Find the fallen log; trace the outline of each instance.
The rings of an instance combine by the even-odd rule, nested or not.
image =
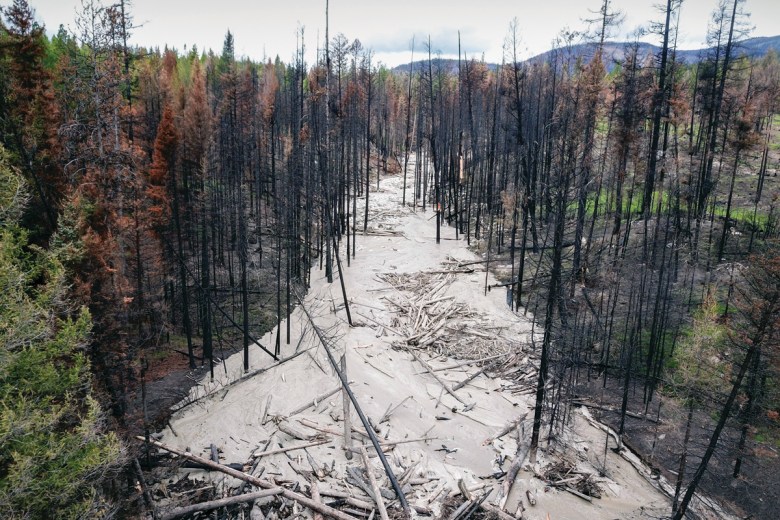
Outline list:
[[[351,504],[368,510],[374,509],[372,505],[364,500],[361,500],[360,497],[355,496],[354,492],[358,490],[353,488],[352,493],[344,492],[331,489],[322,489],[319,491],[321,496],[347,499],[345,498],[353,498],[357,500],[361,503],[360,505],[356,504]]]
[[[477,491],[492,486],[488,483],[482,483],[480,484],[473,485],[465,488],[466,493],[464,495],[464,490],[462,486],[458,485],[458,489],[452,490],[448,493],[448,497],[455,497],[460,494],[465,498],[463,499],[469,499],[471,495],[471,492]]]
[[[212,469],[208,467],[189,460],[181,461],[177,459],[173,459],[167,456],[158,456],[156,457],[150,457],[150,461],[139,461],[141,466],[145,470],[150,470],[154,468],[188,469],[196,469],[206,471],[212,471]],[[224,463],[223,465],[234,469],[241,470],[245,467],[243,463]]]
[[[320,480],[324,480],[326,472],[327,466],[321,467],[319,463],[314,458],[308,450],[304,450],[306,454],[307,460],[312,470],[315,477]]]
[[[453,387],[454,391],[459,389],[463,387],[478,377],[482,374],[488,371],[493,369],[494,367],[498,365],[498,361],[494,361],[494,362],[487,365],[483,367],[479,370],[464,380]]]
[[[361,313],[356,312],[358,315],[376,324],[377,325],[382,327],[399,336],[403,337],[404,335],[392,327],[389,326],[381,323],[372,318]]]
[[[338,392],[342,389],[341,384],[339,386],[327,392],[316,397],[312,401],[308,401],[308,402],[292,411],[288,415],[289,418],[300,413],[304,411],[313,406],[315,406]]]
[[[369,503],[362,500],[357,499],[350,497],[339,497],[325,503],[332,507],[338,507],[348,505],[367,511],[371,511],[373,516],[376,510],[373,505]],[[361,513],[368,517],[368,513],[362,512]]]
[[[402,474],[398,477],[399,483],[403,485],[409,482],[414,474],[415,471],[420,461],[417,461],[407,467]]]
[[[579,475],[577,475],[577,476],[555,481],[550,481],[550,485],[557,487],[560,486],[581,480],[583,478]]]
[[[151,440],[147,441],[154,446],[161,449],[210,467],[216,470],[261,488],[268,489],[277,489],[278,487],[269,482],[211,461],[180,449],[168,446],[158,441]],[[301,494],[292,491],[282,487],[281,495],[286,498],[296,501],[312,510],[339,520],[356,520],[355,517],[344,513],[340,511],[317,502]],[[146,442],[144,437],[138,435],[137,439],[141,441]]]
[[[499,506],[502,510],[506,510],[506,505],[512,486],[513,486],[521,467],[527,456],[530,449],[530,444],[521,450],[519,446],[515,457],[512,462],[500,489],[500,501]]]
[[[153,520],[157,520],[158,516],[150,493],[146,484],[142,469],[140,464],[138,458],[133,458],[133,466],[137,476],[139,480],[138,481],[141,488],[144,500],[151,513]]]
[[[191,469],[198,469],[206,471],[210,471],[213,469],[211,468],[195,462],[185,462],[178,467],[182,468]],[[238,470],[243,470],[244,465],[240,463],[228,463],[223,465],[230,468]]]
[[[198,512],[211,510],[247,502],[251,502],[258,499],[277,495],[283,493],[284,489],[277,487],[256,492],[239,495],[201,503],[183,507],[176,508],[160,516],[160,520],[171,520]]]
[[[264,425],[266,423],[269,412],[273,394],[268,394],[265,405],[264,409],[260,422],[261,425]]]
[[[296,419],[299,423],[308,428],[325,433],[340,437],[344,437],[344,433],[327,427],[321,426],[314,422],[310,420],[306,419]],[[354,425],[351,425],[351,433],[356,433],[365,437],[369,437],[365,430]]]
[[[389,405],[387,410],[379,420],[379,424],[380,424],[388,420],[393,413],[405,403],[409,399],[414,397],[412,396],[407,396],[396,406],[392,408],[392,403]]]
[[[576,399],[571,402],[576,406],[585,406],[589,408],[614,413],[620,414],[622,410],[597,404],[585,399]],[[626,416],[642,420],[653,423],[659,423],[658,420],[648,415],[629,411],[624,412]]]
[[[482,445],[486,446],[496,440],[504,436],[512,431],[527,417],[527,412],[509,423],[499,432],[488,438],[483,441]]]
[[[566,486],[562,489],[564,489],[568,492],[580,498],[589,502],[592,502],[593,498],[593,497],[590,496],[582,493],[568,486]]]
[[[410,443],[417,442],[426,442],[439,439],[436,437],[421,437],[419,438],[407,439],[396,441],[383,441],[379,444],[384,448],[389,448],[397,445]],[[359,446],[351,448],[352,450],[357,449],[361,447],[368,448],[374,446],[370,444],[364,444]]]
[[[360,453],[366,472],[373,495],[381,520],[389,520],[387,512],[381,492],[377,481],[373,473],[373,469],[368,457],[368,455],[365,448],[361,447],[360,449]]]
[[[327,443],[331,441],[331,439],[324,439],[318,441],[292,446],[264,451],[253,454],[252,457],[257,458],[269,455],[284,453],[291,451],[297,450],[320,445]]]
[[[493,489],[489,489],[478,499],[469,498],[454,512],[450,516],[448,520],[466,520],[472,516],[476,509],[480,508],[487,498],[492,493]]]
[[[441,367],[434,368],[434,371],[438,372],[440,371],[449,370],[466,366],[472,365],[505,357],[512,353],[505,353],[472,360],[468,360],[462,361]]]
[[[280,431],[296,439],[306,441],[313,441],[319,439],[317,438],[322,436],[318,434],[311,434],[300,429],[286,420],[280,422],[277,426]]]
[[[260,456],[254,456],[254,459],[248,472],[247,473],[251,475],[256,475],[257,468],[260,464],[262,457]],[[267,450],[272,444],[275,439],[275,433],[273,433],[265,443],[261,451]],[[258,477],[261,476],[264,469],[262,469],[260,473],[261,474],[257,474]],[[252,451],[253,455],[258,448],[255,448],[256,449]],[[253,458],[251,454],[249,458]],[[246,485],[245,489],[249,487]]]
[[[430,365],[420,358],[414,350],[407,348],[407,349],[412,355],[434,378],[444,389],[446,391],[459,402],[465,406],[467,403],[460,398],[433,370]]]
[[[352,460],[352,452],[348,450],[352,446],[351,425],[351,418],[350,399],[346,389],[347,385],[344,385],[342,393],[343,423],[343,432],[344,447],[346,451],[345,456],[347,460]],[[340,357],[340,364],[344,379],[347,379],[347,368],[346,353]]]
[[[329,489],[327,490],[320,490],[320,494],[323,496],[327,496],[345,500],[345,503],[370,511],[375,508],[370,503],[360,499],[349,493]],[[410,504],[410,506],[416,513],[424,515],[431,515],[432,513],[428,507],[420,505]]]
[[[376,434],[372,431],[371,426],[358,401],[351,389],[346,376],[340,368],[338,362],[331,351],[330,340],[316,324],[305,305],[302,297],[296,291],[296,297],[298,300],[301,308],[311,324],[313,329],[324,349],[331,365],[338,376],[341,382],[345,392],[348,396],[365,429],[384,468],[388,478],[397,496],[402,508],[407,515],[411,517],[411,510],[404,494],[383,452]]]
[[[310,477],[309,481],[310,493],[313,500],[321,504],[321,498],[318,487],[316,479]],[[315,512],[313,520],[323,520],[322,514]]]
[[[352,485],[356,488],[359,489],[373,500],[374,498],[374,493],[368,482],[361,475],[356,467],[347,466],[346,470],[347,474],[346,482]]]

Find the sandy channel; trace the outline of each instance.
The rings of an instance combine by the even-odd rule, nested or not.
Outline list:
[[[439,304],[461,309],[439,330],[457,338],[458,330],[478,331],[498,353],[507,353],[522,368],[535,369],[529,316],[508,309],[503,289],[484,293],[486,272],[480,264],[448,274],[456,265],[480,260],[462,240],[455,240],[455,228],[443,226],[441,243],[436,245],[433,212],[401,206],[402,176],[384,178],[378,191],[370,192],[370,233],[364,236],[358,231],[357,255],[348,266],[342,251],[346,287],[355,326],[348,327],[338,279],[329,285],[322,270],[315,269],[305,302],[317,325],[332,338],[336,356],[345,355],[352,388],[366,415],[376,424],[380,439],[389,442],[429,437],[433,440],[399,443],[387,456],[397,476],[407,471],[407,500],[438,512],[443,499],[458,492],[459,478],[477,494],[500,482],[519,446],[530,439],[533,395],[512,391],[512,382],[481,375],[455,392],[460,401],[450,396],[407,350],[392,347],[405,344],[413,317],[399,310],[411,300],[424,298],[427,283]],[[175,414],[160,441],[208,457],[212,443],[218,447],[223,462],[245,464],[267,478],[307,482],[294,469],[326,468],[320,491],[337,490],[369,500],[347,481],[348,467],[361,468],[360,457],[346,460],[343,437],[325,432],[343,432],[343,411],[340,391],[290,418],[289,413],[340,385],[302,310],[297,308],[291,316],[291,344],[282,346],[282,359],[307,348],[307,353],[242,382],[225,386],[243,375],[241,354],[236,354],[215,370],[216,380],[206,377],[192,390],[189,399],[201,398]],[[523,518],[540,520],[659,518],[669,513],[669,500],[639,463],[633,464],[611,449],[604,453],[605,435],[577,408],[570,427],[555,450],[540,450],[539,461],[532,467],[526,460],[504,509],[511,514],[523,507]],[[534,475],[563,457],[573,463],[576,471],[592,473],[602,490],[602,497],[589,502],[563,490],[550,487]],[[252,455],[270,448],[306,443],[280,430],[280,425],[305,437],[323,435],[330,441],[304,450],[264,456],[257,462]],[[435,345],[415,351],[434,369],[456,364],[459,360],[438,354]],[[468,365],[435,372],[450,388],[479,369]],[[250,353],[250,371],[275,364],[268,355],[255,346]],[[219,474],[188,470],[191,477],[216,479],[225,489],[243,484]],[[528,412],[518,431],[486,444],[504,425]],[[382,487],[391,488],[377,458],[371,458]],[[259,340],[266,347],[273,345],[275,330]],[[369,443],[362,434],[354,434],[354,445]],[[537,498],[536,506],[529,505],[527,491]],[[395,408],[387,421],[377,424],[385,413]],[[361,429],[353,409],[351,422]],[[498,503],[497,492],[487,500]],[[489,273],[488,283],[497,283]],[[416,293],[408,291],[416,283]]]

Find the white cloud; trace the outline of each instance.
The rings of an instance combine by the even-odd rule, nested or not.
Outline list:
[[[414,34],[419,44],[430,34],[434,50],[450,55],[457,53],[457,30],[461,31],[462,49],[475,56],[483,54],[488,61],[501,62],[503,44],[512,18],[517,17],[523,58],[545,51],[563,27],[584,31],[583,19],[593,17],[592,11],[599,10],[601,0],[392,0],[330,0],[330,36],[342,32],[349,40],[358,39],[377,50],[377,58],[389,65],[409,62],[409,41]],[[234,33],[237,53],[257,59],[277,56],[289,61],[295,53],[297,27],[304,27],[308,62],[313,62],[318,45],[325,37],[325,0],[262,0],[250,2],[242,0],[133,0],[131,10],[137,23],[144,24],[134,32],[132,42],[146,46],[169,46],[181,49],[197,44],[200,50],[210,48],[219,53],[227,28]],[[716,0],[685,0],[682,9],[679,45],[683,48],[695,48],[703,44],[710,13],[717,5]],[[751,21],[756,27],[755,36],[780,35],[780,9],[776,0],[747,0],[744,8],[753,13]],[[653,0],[613,0],[613,6],[626,12],[626,20],[618,37],[625,37],[638,26],[661,18]],[[71,25],[79,0],[29,0],[51,32],[55,32],[59,24]],[[423,47],[418,45],[416,53],[422,53]]]

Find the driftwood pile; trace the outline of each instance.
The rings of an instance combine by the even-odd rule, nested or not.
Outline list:
[[[193,495],[159,496],[159,487],[155,489],[157,503],[163,512],[156,518],[213,518],[248,518],[255,520],[270,518],[337,518],[341,520],[407,518],[411,515],[429,516],[448,504],[455,506],[441,518],[456,520],[487,516],[505,520],[522,517],[522,501],[516,510],[507,511],[509,493],[528,454],[527,413],[521,414],[484,440],[483,445],[493,444],[506,436],[516,433],[517,451],[510,464],[482,485],[467,487],[461,479],[453,490],[441,477],[418,468],[422,461],[393,451],[398,444],[432,441],[427,433],[416,439],[394,439],[387,420],[405,402],[389,407],[382,417],[369,417],[365,425],[350,423],[345,365],[343,381],[310,401],[271,414],[271,395],[267,399],[260,423],[275,426],[267,438],[258,444],[248,460],[231,464],[221,462],[215,446],[203,447],[204,457],[151,440],[150,444],[175,456],[180,461],[234,477],[212,488],[193,505]],[[395,291],[383,298],[389,305],[392,322],[386,325],[372,319],[382,335],[385,328],[400,337],[392,345],[410,354],[426,374],[462,405],[457,412],[466,415],[476,404],[462,388],[486,373],[503,378],[501,392],[525,393],[534,388],[537,358],[523,343],[509,337],[510,333],[446,292],[459,274],[471,271],[471,267],[452,261],[431,272],[411,274],[387,273],[378,276]],[[592,477],[560,462],[549,467],[541,478],[553,486],[588,500],[601,495]],[[439,373],[458,367],[471,372],[457,383],[449,383]],[[384,457],[393,465],[396,488],[378,462]],[[312,326],[325,348],[337,342],[319,330],[312,320]],[[442,367],[430,365],[439,355],[460,360]],[[349,463],[337,466],[333,451],[343,451]],[[379,438],[381,454],[373,448],[369,437]],[[528,505],[535,505],[535,496],[528,495]],[[300,415],[311,409],[318,417]],[[344,406],[336,404],[341,391]],[[311,449],[319,445],[332,451],[325,451]],[[230,383],[215,391],[229,390]]]
[[[187,461],[207,470],[222,472],[238,480],[213,485],[204,492],[201,483],[194,483],[194,494],[180,493],[160,495],[159,486],[155,491],[154,501],[161,507],[157,519],[192,518],[247,518],[251,520],[292,518],[385,519],[408,518],[380,467],[368,440],[368,432],[358,425],[346,426],[354,437],[352,446],[344,444],[344,430],[329,424],[328,417],[344,424],[331,397],[334,391],[330,390],[288,412],[268,415],[268,424],[275,424],[275,432],[261,442],[243,464],[226,464],[219,461],[220,455],[213,445],[202,447],[203,456],[168,446],[153,440],[149,444],[175,455],[180,462]],[[507,499],[521,466],[526,459],[528,446],[525,434],[530,426],[528,413],[521,414],[483,440],[483,445],[491,444],[504,437],[516,435],[518,446],[511,465],[482,484],[468,487],[460,480],[456,489],[452,489],[440,477],[419,468],[419,460],[395,453],[394,448],[399,444],[434,440],[429,437],[414,439],[393,440],[385,421],[403,402],[372,422],[374,431],[380,433],[382,451],[395,465],[397,477],[415,515],[431,517],[434,511],[442,509],[446,514],[437,518],[456,520],[472,518],[499,518],[503,520],[522,518],[523,505],[512,511],[507,511]],[[571,493],[585,500],[601,496],[592,474],[580,472],[569,462],[549,465],[539,477],[551,486]],[[327,459],[308,449],[322,444],[333,450],[346,450],[353,456],[348,466],[337,468],[334,458]],[[483,360],[483,369],[505,364],[504,356]],[[311,407],[323,415],[315,421],[297,415]],[[408,351],[433,375],[433,369],[409,346]],[[526,489],[528,505],[535,506],[535,494]],[[452,386],[447,390],[454,392],[460,387]],[[460,361],[463,366],[474,361]],[[299,477],[291,477],[290,469]]]
[[[506,327],[492,324],[488,317],[481,314],[446,293],[458,274],[472,271],[472,264],[450,260],[441,265],[441,269],[426,273],[385,273],[378,275],[379,279],[396,290],[393,295],[387,295],[382,298],[394,311],[397,316],[387,328],[402,338],[393,344],[397,349],[423,351],[432,357],[441,356],[472,361],[482,369],[472,377],[487,373],[501,378],[506,382],[503,391],[516,395],[530,394],[535,391],[539,363],[538,354],[506,332]]]
[[[259,444],[247,461],[241,464],[224,464],[219,461],[219,450],[213,444],[204,450],[206,457],[166,445],[154,439],[138,438],[155,447],[208,470],[222,472],[246,484],[225,482],[223,488],[229,496],[201,503],[170,508],[170,503],[163,514],[154,516],[167,519],[184,517],[195,518],[203,512],[252,504],[249,519],[280,518],[299,518],[305,509],[316,519],[326,517],[347,520],[378,516],[380,520],[389,520],[391,511],[398,518],[408,518],[413,513],[431,515],[426,503],[407,503],[406,494],[411,493],[417,497],[428,495],[428,490],[415,490],[413,486],[421,486],[439,480],[435,475],[429,476],[416,471],[416,462],[391,452],[398,444],[431,441],[427,434],[421,438],[394,440],[389,438],[390,430],[381,426],[402,403],[386,411],[380,419],[372,421],[366,417],[353,397],[346,374],[345,356],[341,358],[340,370],[331,351],[334,338],[315,324],[306,306],[301,303],[301,308],[311,321],[313,330],[332,362],[341,381],[340,385],[284,413],[268,413],[271,405],[270,393],[260,422],[277,426],[269,438]],[[317,421],[295,417],[310,408],[320,409]],[[335,452],[342,450],[350,463],[337,469]],[[367,449],[385,466],[385,473],[378,476],[374,462],[370,459]],[[340,390],[343,395],[341,408],[327,400]],[[327,460],[323,460],[323,452],[308,449],[327,443]],[[361,418],[362,425],[351,424],[351,407]],[[390,469],[387,458],[393,456],[395,469]],[[140,486],[146,490],[142,475],[139,471]],[[151,509],[155,507],[150,497],[146,502]],[[343,430],[331,425],[340,421]],[[292,478],[289,469],[299,476]]]
[[[467,304],[457,301],[456,296],[446,296],[447,289],[455,279],[458,264],[448,264],[439,271],[428,273],[386,273],[378,275],[381,280],[398,291],[394,294],[382,298],[400,316],[392,327],[402,336],[404,345],[426,349],[430,353],[460,359],[477,359],[519,351],[521,343],[501,335],[505,327],[492,325],[487,317],[471,309]]]
[[[395,229],[395,227],[400,221],[404,217],[409,214],[409,210],[405,208],[390,208],[371,215],[370,219],[371,223],[364,232],[361,229],[360,233],[365,236],[404,236],[402,232]]]
[[[564,490],[590,502],[594,498],[601,498],[602,494],[601,488],[596,481],[597,475],[591,472],[578,470],[575,465],[565,459],[551,463],[546,466],[538,477],[546,482],[553,487]]]
[[[313,442],[292,441],[285,447],[272,448],[274,439],[282,438],[281,434],[263,443],[261,452],[256,450],[251,459],[237,469],[235,464],[226,464],[149,439],[151,445],[174,456],[183,462],[190,461],[207,470],[220,472],[242,481],[244,485],[228,482],[221,486],[209,485],[196,481],[187,489],[182,484],[189,479],[186,475],[176,483],[155,490],[155,499],[167,505],[164,511],[154,513],[157,519],[195,518],[212,518],[213,511],[223,511],[221,518],[238,518],[242,509],[252,519],[277,518],[300,518],[306,508],[316,518],[324,517],[351,520],[376,517],[382,519],[407,517],[400,507],[396,496],[370,457],[365,445],[352,446],[351,451],[358,456],[346,467],[344,475],[337,475],[334,469],[336,462],[317,461],[307,449],[318,444],[333,443],[335,450],[338,443],[332,437],[314,436],[321,439]],[[434,500],[451,496],[439,482],[439,476],[424,474],[415,463],[411,463],[397,476],[405,494],[428,497],[410,505],[416,515],[432,516],[430,505]],[[195,504],[170,506],[217,495],[216,487],[229,488],[228,496]],[[284,460],[303,479],[296,481],[282,477],[279,469]],[[389,454],[397,444],[422,440],[411,439],[398,442],[382,442],[383,449]],[[300,426],[283,429],[299,436]],[[334,436],[340,436],[339,432],[320,427]],[[310,421],[299,421],[311,427],[318,426]],[[270,459],[271,455],[282,455],[282,458]]]

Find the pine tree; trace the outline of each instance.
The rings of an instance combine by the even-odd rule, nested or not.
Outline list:
[[[83,352],[89,341],[92,323],[89,311],[84,307],[73,306],[68,298],[68,265],[84,252],[81,243],[74,241],[77,211],[66,211],[58,230],[52,237],[50,250],[29,249],[29,235],[18,223],[27,199],[25,185],[20,176],[10,168],[6,152],[0,144],[0,290],[3,294],[0,304],[0,407],[3,411],[0,415],[0,513],[6,518],[47,518],[54,512],[60,518],[102,517],[106,507],[95,491],[103,473],[120,459],[119,446],[114,434],[104,434],[100,408],[91,390],[90,364]]]
[[[0,95],[4,98],[0,105],[0,139],[12,155],[14,164],[18,167],[30,184],[35,197],[27,209],[34,214],[42,213],[46,219],[38,219],[33,216],[26,222],[27,226],[44,226],[40,231],[44,240],[54,230],[59,203],[65,195],[65,183],[57,162],[58,156],[57,127],[58,115],[54,99],[51,75],[45,66],[46,52],[46,38],[44,30],[34,19],[34,12],[26,0],[14,0],[13,4],[3,11],[7,21],[4,25],[0,19]]]

